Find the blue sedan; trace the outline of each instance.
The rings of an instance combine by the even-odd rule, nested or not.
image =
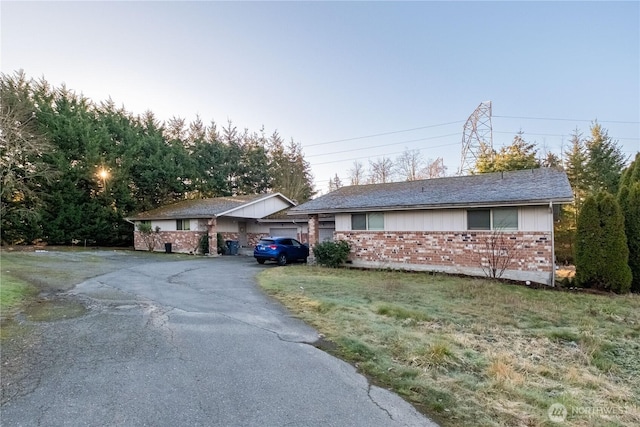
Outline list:
[[[289,262],[298,260],[306,262],[309,252],[309,248],[307,244],[302,244],[294,238],[284,237],[266,237],[261,239],[254,249],[254,256],[259,264],[263,264],[269,260],[274,260],[281,266],[285,265]]]

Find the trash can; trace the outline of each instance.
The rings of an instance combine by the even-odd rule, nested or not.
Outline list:
[[[227,254],[230,255],[238,255],[239,247],[239,241],[232,240],[228,240],[225,242],[228,249]]]
[[[165,243],[165,253],[171,253],[172,251],[172,243]]]

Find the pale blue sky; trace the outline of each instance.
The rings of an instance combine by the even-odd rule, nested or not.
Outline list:
[[[206,123],[213,119],[222,126],[229,118],[240,128],[275,130],[301,143],[321,191],[335,172],[345,181],[355,158],[366,164],[384,155],[395,159],[404,149],[420,149],[425,158],[443,157],[451,175],[459,168],[463,123],[481,101],[493,101],[494,147],[510,143],[515,133],[522,128],[526,139],[559,153],[576,126],[587,135],[591,119],[598,119],[630,157],[640,150],[640,2],[246,2],[1,2],[1,22],[0,69],[7,73],[22,68],[31,77],[43,76],[55,86],[62,83],[96,101],[110,97],[137,115],[150,108],[163,120],[175,115],[192,121],[198,113]],[[423,127],[419,130],[333,143],[326,142]],[[559,119],[555,120],[524,119],[528,117]]]

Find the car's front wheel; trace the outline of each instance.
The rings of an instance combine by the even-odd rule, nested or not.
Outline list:
[[[278,265],[283,266],[287,264],[287,261],[286,254],[282,253],[278,255],[277,260]]]
[[[265,263],[265,259],[257,259],[257,261],[259,264],[263,264]]]

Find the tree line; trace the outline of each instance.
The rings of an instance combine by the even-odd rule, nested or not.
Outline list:
[[[424,158],[419,150],[411,150],[407,149],[394,160],[388,157],[383,157],[373,161],[370,160],[367,168],[361,161],[354,161],[348,172],[349,185],[377,184],[398,181],[410,181],[442,177],[446,176],[447,168],[440,157],[433,160]],[[333,177],[329,179],[329,191],[333,191],[343,186],[343,182],[336,173]]]
[[[292,140],[287,142],[275,131],[268,135],[263,128],[256,132],[240,130],[230,121],[220,128],[213,120],[206,126],[199,117],[189,123],[177,116],[161,123],[150,110],[137,116],[109,100],[97,103],[63,86],[54,88],[43,78],[35,81],[20,71],[0,76],[0,146],[1,190],[0,210],[2,243],[29,243],[41,240],[51,244],[68,244],[86,239],[100,245],[131,245],[133,227],[124,218],[135,213],[184,199],[279,192],[298,202],[309,200],[314,193],[310,165],[304,158],[300,144]]]

